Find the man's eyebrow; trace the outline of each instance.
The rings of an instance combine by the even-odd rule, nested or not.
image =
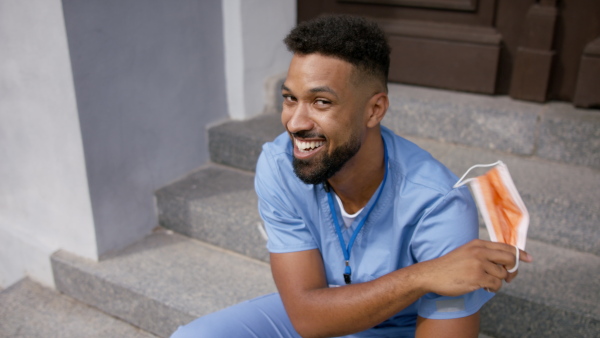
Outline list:
[[[312,93],[326,92],[331,94],[338,98],[338,96],[336,92],[331,88],[327,86],[321,86],[319,87],[311,88],[310,91]]]
[[[338,98],[338,96],[336,92],[331,88],[327,86],[322,86],[318,87],[312,88],[308,91],[312,93],[326,92],[331,94]],[[281,85],[281,90],[291,92],[291,90],[284,84]]]

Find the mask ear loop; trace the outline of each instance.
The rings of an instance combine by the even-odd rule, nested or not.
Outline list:
[[[465,173],[457,182],[453,187],[453,188],[457,188],[473,180],[473,178],[468,179],[464,180],[465,178],[469,173],[472,169],[483,167],[492,167],[503,163],[500,159],[499,161],[489,164],[477,164],[470,167]]]
[[[515,245],[516,251],[516,255],[515,253],[516,259],[516,261],[514,267],[511,269],[507,269],[508,274],[509,273],[513,273],[518,270],[520,257],[520,252],[518,247],[516,246]]]

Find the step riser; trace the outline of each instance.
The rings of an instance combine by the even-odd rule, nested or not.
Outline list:
[[[213,162],[249,171],[254,171],[256,166],[257,160],[264,143],[271,141],[285,130],[280,120],[280,115],[274,114],[270,114],[257,117],[248,121],[232,121],[213,127],[208,130],[209,136],[209,151],[211,159]]]
[[[161,230],[99,262],[94,262],[63,251],[55,252],[51,258],[52,265],[57,287],[61,292],[161,337],[168,337],[181,325],[186,324],[199,317],[252,298],[271,293],[276,290],[267,264],[164,230]]]
[[[598,210],[586,205],[577,205],[564,200],[557,200],[553,198],[544,198],[544,196],[533,196],[529,194],[523,194],[522,197],[527,206],[530,217],[530,228],[528,238],[535,239],[562,247],[589,253],[600,256],[600,241],[598,227],[600,221]]]
[[[258,203],[254,188],[253,174],[245,174],[230,170],[219,170],[215,168],[208,168],[196,172],[189,176],[183,181],[157,191],[156,195],[160,225],[180,233],[247,256],[264,261],[268,261],[269,255],[266,249],[266,241],[257,228],[263,224],[258,212]]]
[[[389,109],[383,124],[400,134],[427,138],[471,146],[492,149],[520,155],[533,155],[535,147],[535,132],[537,128],[537,121],[536,106],[529,104],[522,104],[516,110],[508,99],[502,100],[503,104],[487,105],[472,98],[463,94],[457,95],[453,101],[444,101],[445,94],[440,97],[423,97],[425,89],[408,87],[392,87],[390,94],[391,101]],[[485,101],[494,99],[485,96]]]
[[[179,326],[189,322],[195,318],[190,315],[169,307],[157,301],[136,293],[127,287],[123,287],[92,275],[81,270],[54,256],[52,262],[57,290],[74,298],[161,337],[168,337]]]
[[[58,337],[62,338],[77,337],[95,338],[114,337],[141,338],[157,338],[154,335],[95,308],[89,306],[56,291],[38,284],[27,277],[2,292],[0,290],[0,337]]]
[[[527,301],[520,298],[504,294],[498,294],[482,308],[480,326],[482,332],[498,338],[505,337],[558,337],[596,337],[600,331],[600,320],[578,315],[558,309]]]

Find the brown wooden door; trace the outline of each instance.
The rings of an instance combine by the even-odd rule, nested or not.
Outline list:
[[[541,102],[551,99],[572,101],[581,106],[600,105],[600,19],[600,0],[354,0],[298,0],[298,20],[302,21],[329,13],[343,13],[366,16],[377,21],[388,35],[392,49],[390,76],[391,81],[418,85],[489,94],[508,94],[517,99]]]

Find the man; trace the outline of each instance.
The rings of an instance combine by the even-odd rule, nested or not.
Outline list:
[[[284,99],[282,121],[287,131],[271,143],[265,144],[257,166],[255,185],[259,200],[259,209],[267,230],[272,271],[279,293],[252,300],[204,317],[180,329],[175,336],[238,337],[412,337],[477,337],[479,329],[478,309],[502,286],[502,280],[510,281],[515,275],[506,271],[516,264],[514,246],[477,240],[478,232],[477,212],[467,188],[451,188],[458,178],[426,152],[380,125],[388,107],[387,82],[390,49],[381,30],[374,24],[357,17],[331,16],[300,24],[284,40],[294,54],[282,90]],[[526,262],[532,259],[523,251],[520,258]]]

